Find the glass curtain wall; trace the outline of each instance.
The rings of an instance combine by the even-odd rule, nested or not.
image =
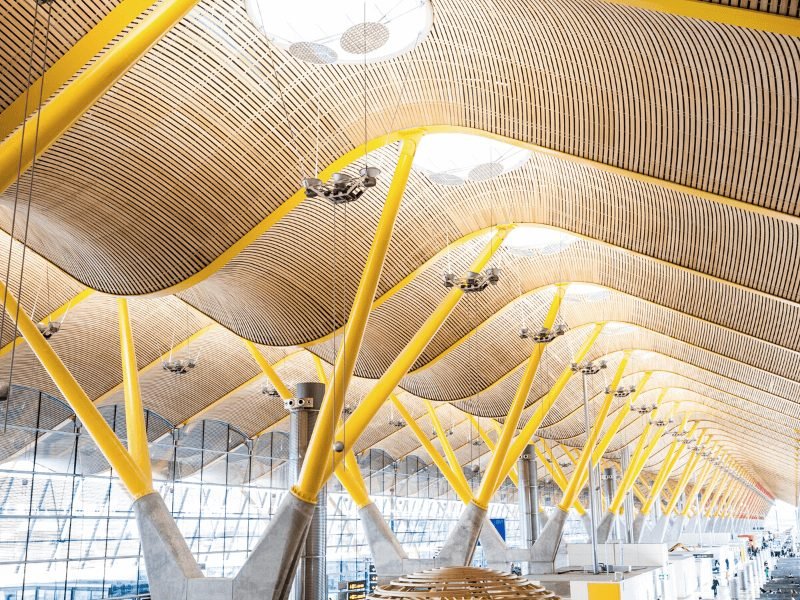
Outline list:
[[[68,406],[59,399],[15,385],[0,412],[0,599],[72,600],[106,598],[126,598],[147,595],[147,582],[130,498]],[[288,488],[288,434],[278,430],[250,439],[229,424],[216,421],[199,421],[177,429],[153,412],[146,415],[155,486],[165,500],[206,576],[233,576],[266,527]],[[359,456],[359,466],[374,500],[411,557],[433,557],[463,508],[440,472],[414,455],[397,460],[380,450],[372,449]],[[357,507],[334,479],[328,486],[328,573],[332,598],[340,580],[363,579],[371,557],[358,521]],[[503,520],[509,545],[519,544],[517,493],[508,480],[490,508],[490,517]],[[100,411],[124,442],[125,432],[124,409],[109,405]],[[478,487],[480,474],[464,472],[472,486]],[[482,563],[480,548],[475,563]]]

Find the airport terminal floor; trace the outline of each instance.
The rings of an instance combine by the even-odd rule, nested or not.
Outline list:
[[[789,0],[0,0],[0,600],[324,600],[457,599],[688,600],[723,598],[800,598],[800,1]]]

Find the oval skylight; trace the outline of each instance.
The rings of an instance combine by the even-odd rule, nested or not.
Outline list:
[[[504,246],[510,253],[521,256],[551,255],[559,252],[576,242],[578,238],[568,233],[548,227],[529,225],[522,225],[514,228],[507,236],[504,242]]]
[[[602,286],[589,283],[577,283],[571,283],[567,286],[567,290],[563,300],[582,301],[598,301],[606,299],[610,296],[610,290]]]
[[[313,0],[278,1],[274,0],[245,0],[246,8],[251,19],[270,41],[300,60],[316,64],[356,64],[386,60],[413,49],[427,35],[432,23],[432,9],[430,0]]]
[[[530,151],[510,144],[476,135],[457,133],[441,133],[424,135],[415,154],[414,167],[425,175],[432,182],[441,185],[460,185],[470,181],[485,181],[518,168],[528,161],[531,155]]]

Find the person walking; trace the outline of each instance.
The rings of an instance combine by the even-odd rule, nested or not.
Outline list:
[[[718,594],[719,580],[716,578],[714,578],[711,586],[714,598],[717,598]]]

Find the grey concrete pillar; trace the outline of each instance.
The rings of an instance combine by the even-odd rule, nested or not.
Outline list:
[[[520,528],[523,547],[530,548],[538,537],[540,532],[539,510],[538,475],[538,464],[533,445],[527,445],[524,450],[518,462],[519,494]]]
[[[327,597],[326,554],[326,512],[327,496],[325,486],[317,497],[317,502],[305,542],[298,561],[298,568],[294,584],[294,600],[316,600]],[[296,482],[302,465],[325,391],[325,385],[318,382],[302,382],[295,387],[295,398],[285,400],[284,405],[290,415],[289,450],[289,461],[292,483]]]
[[[634,506],[633,497],[630,491],[626,495],[623,503],[624,517],[624,527],[626,534],[624,537],[628,543],[634,543],[637,541],[634,523]],[[630,450],[627,445],[621,450],[620,464],[622,473],[626,472],[630,465]]]
[[[613,467],[608,467],[603,470],[602,480],[603,482],[603,489],[607,504],[610,504],[616,494],[617,488],[617,480],[616,471]],[[628,533],[623,531],[625,522],[621,519],[614,519],[614,523],[612,528],[608,534],[608,540],[618,540],[625,541]],[[602,539],[598,536],[598,542]],[[598,524],[598,532],[600,527]]]

